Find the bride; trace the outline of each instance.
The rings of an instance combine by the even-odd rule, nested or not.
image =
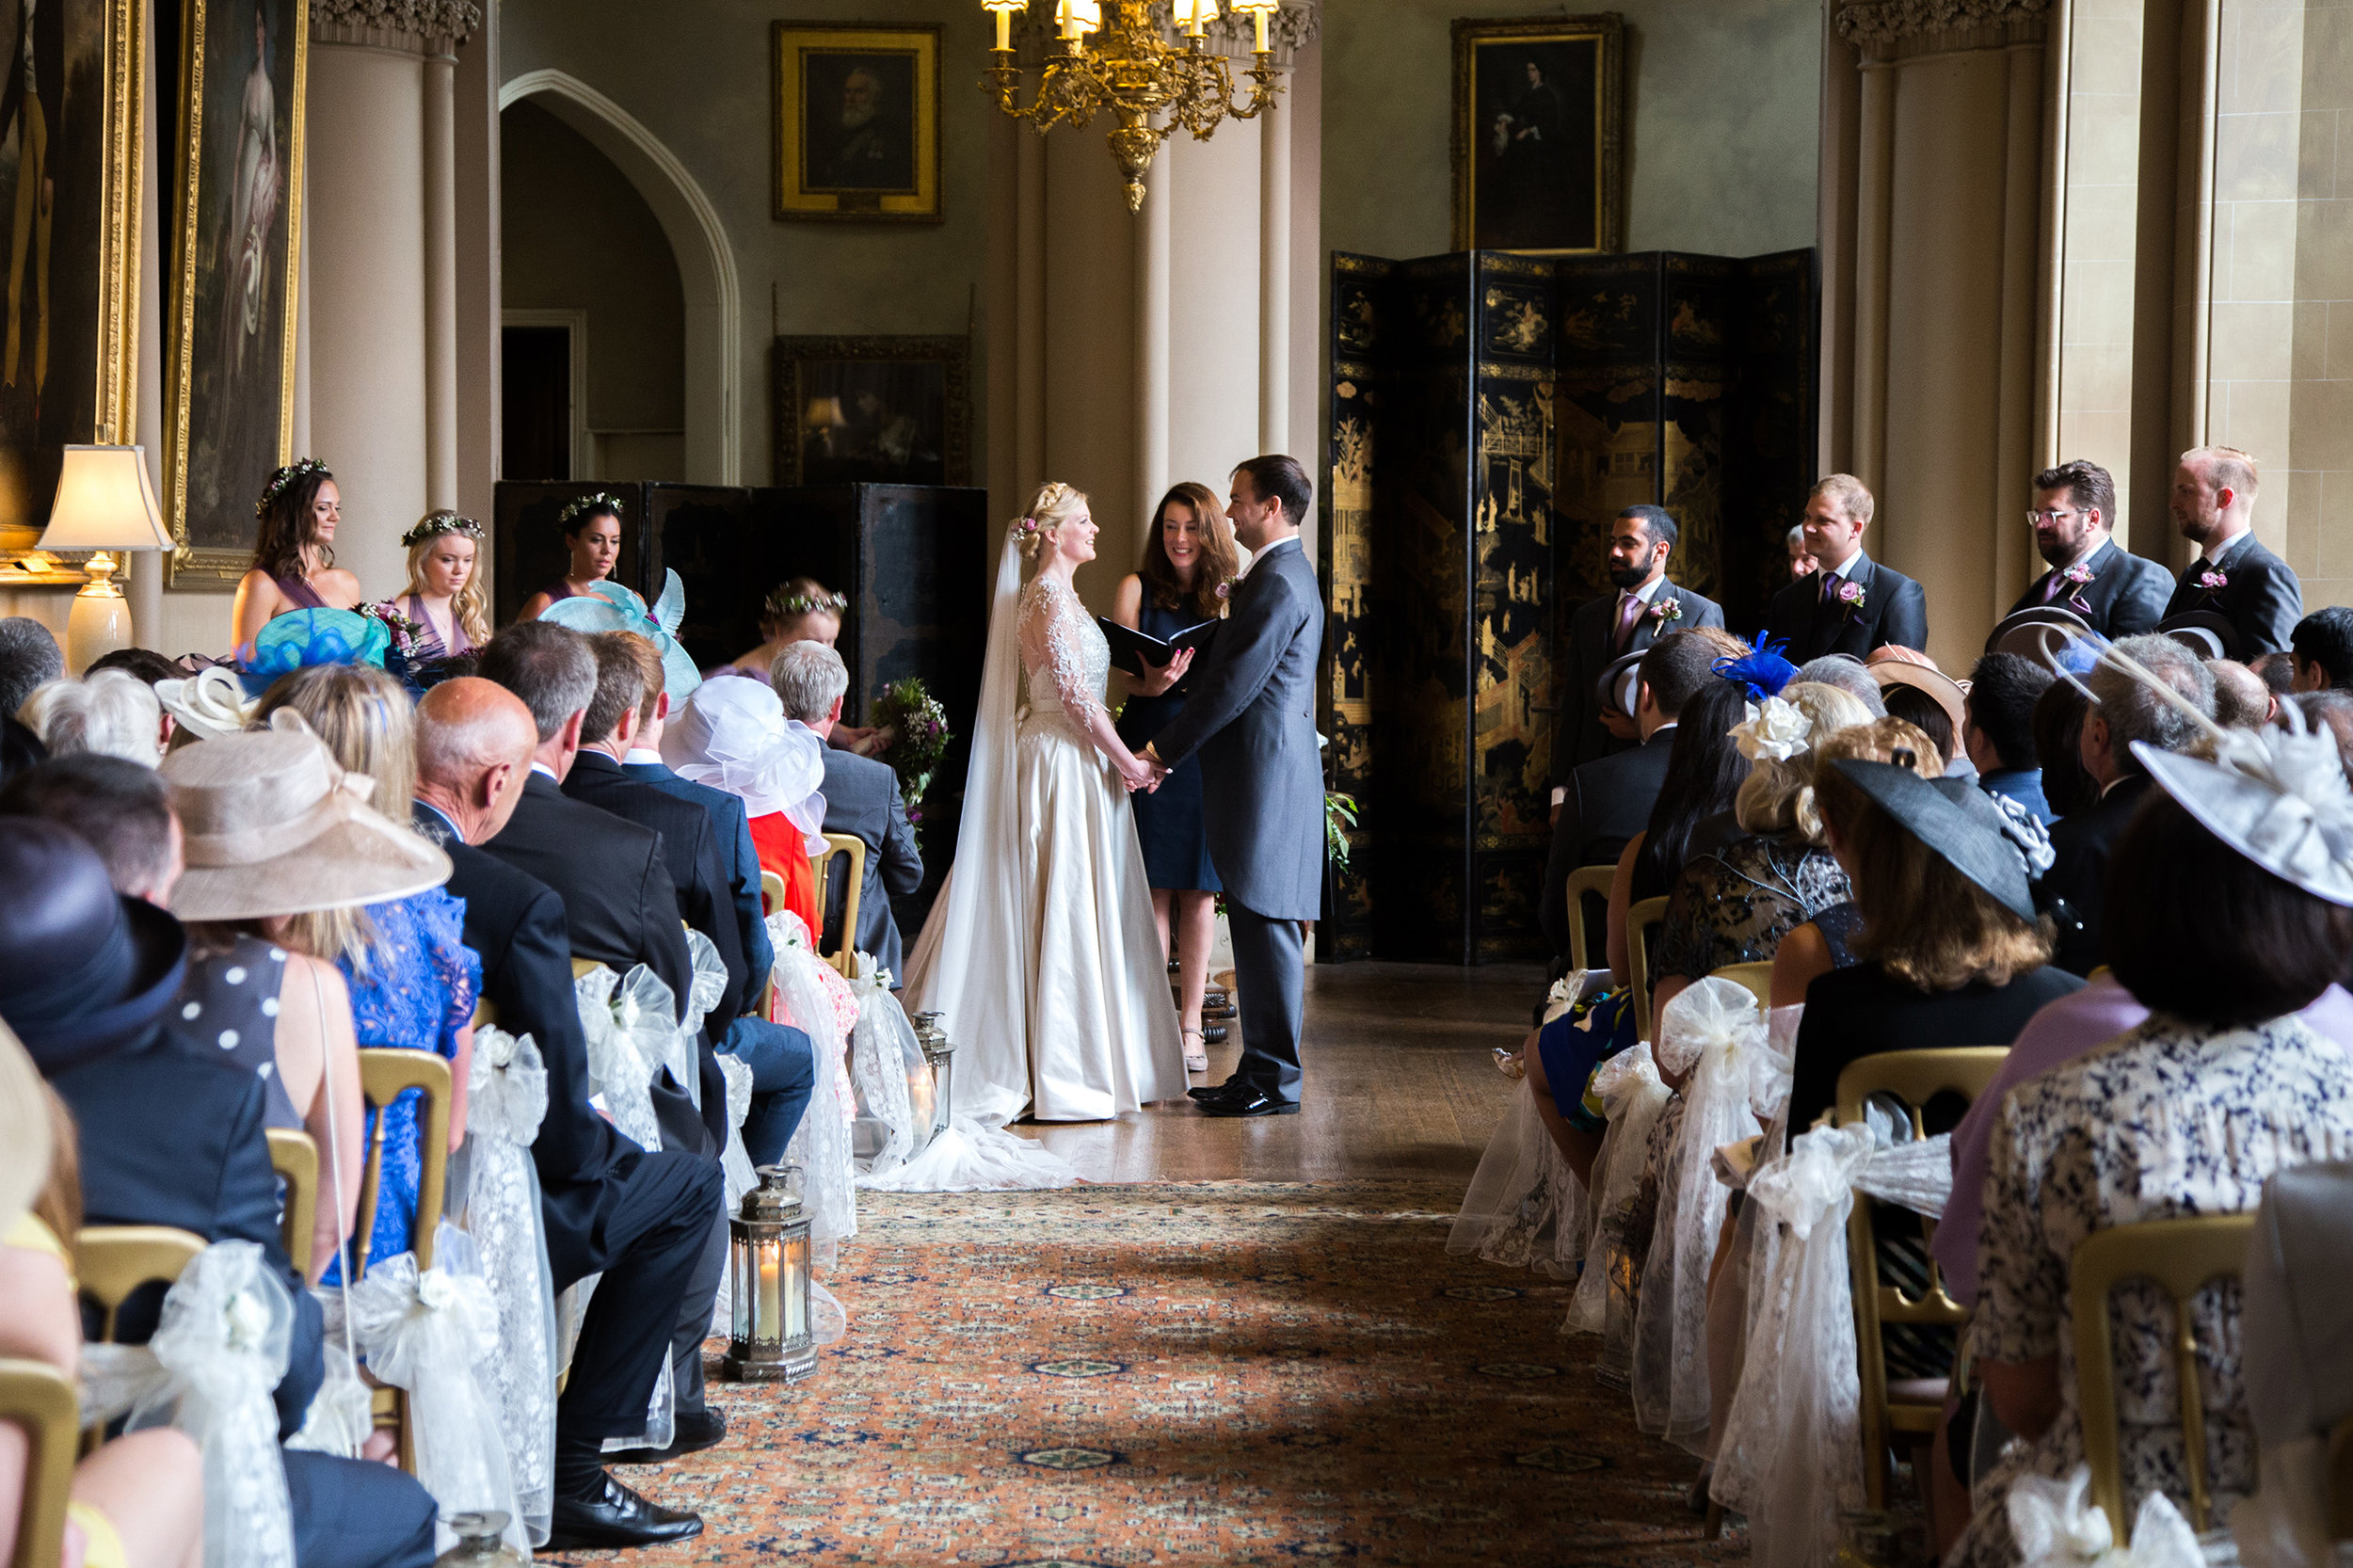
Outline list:
[[[1127,791],[1146,784],[1151,771],[1120,742],[1104,704],[1110,650],[1070,585],[1074,568],[1094,558],[1096,531],[1083,494],[1058,481],[1041,487],[1026,516],[1012,524],[1000,557],[956,860],[917,943],[906,983],[910,1007],[937,1011],[958,1049],[952,1093],[957,1122],[996,1129],[1027,1112],[1038,1121],[1104,1121],[1186,1091],[1182,1049]],[[1034,579],[1021,586],[1023,559],[1036,562]]]

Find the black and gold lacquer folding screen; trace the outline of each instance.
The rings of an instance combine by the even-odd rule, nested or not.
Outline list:
[[[1333,785],[1361,803],[1349,872],[1335,875],[1319,955],[1481,963],[1543,952],[1536,905],[1548,845],[1550,753],[1562,697],[1553,654],[1575,605],[1599,592],[1609,520],[1636,502],[1668,505],[1683,528],[1674,578],[1723,602],[1736,629],[1758,623],[1815,465],[1816,283],[1811,250],[1738,260],[1659,252],[1554,258],[1476,251],[1404,262],[1336,253],[1331,286],[1329,471],[1323,558],[1330,614],[1324,728],[1331,739]]]

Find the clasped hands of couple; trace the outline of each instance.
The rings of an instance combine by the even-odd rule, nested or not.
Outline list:
[[[1167,664],[1159,666],[1145,665],[1146,673],[1138,680],[1136,696],[1154,696],[1162,695],[1180,681],[1188,671],[1194,656],[1194,648],[1179,648]],[[1148,741],[1142,752],[1132,754],[1134,772],[1122,765],[1118,770],[1130,792],[1155,792],[1172,770],[1159,759]]]

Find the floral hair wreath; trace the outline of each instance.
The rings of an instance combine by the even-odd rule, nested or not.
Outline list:
[[[399,538],[402,548],[409,548],[427,539],[448,535],[459,535],[478,542],[484,536],[481,525],[473,520],[451,511],[437,511],[429,514]]]
[[[560,529],[569,523],[577,517],[611,512],[617,520],[624,515],[623,503],[619,498],[608,492],[599,491],[568,503],[559,513],[556,520]]]
[[[849,602],[844,595],[834,592],[786,594],[780,588],[767,597],[763,603],[763,614],[779,619],[814,614],[831,615],[839,617],[847,610]]]
[[[297,481],[313,473],[327,477],[329,472],[322,461],[313,457],[305,457],[273,471],[255,504],[256,520],[265,519],[270,506],[286,488]]]

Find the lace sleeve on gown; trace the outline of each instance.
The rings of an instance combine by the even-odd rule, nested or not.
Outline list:
[[[436,1048],[444,1058],[455,1055],[457,1033],[471,1022],[481,989],[481,959],[462,939],[464,903],[437,888],[418,896],[416,903],[420,932],[430,968],[442,985],[445,998]]]
[[[1098,693],[1092,688],[1080,644],[1087,628],[1076,596],[1057,581],[1042,578],[1032,584],[1022,625],[1023,662],[1033,682],[1041,674],[1050,680],[1064,713],[1082,727],[1102,707]]]

